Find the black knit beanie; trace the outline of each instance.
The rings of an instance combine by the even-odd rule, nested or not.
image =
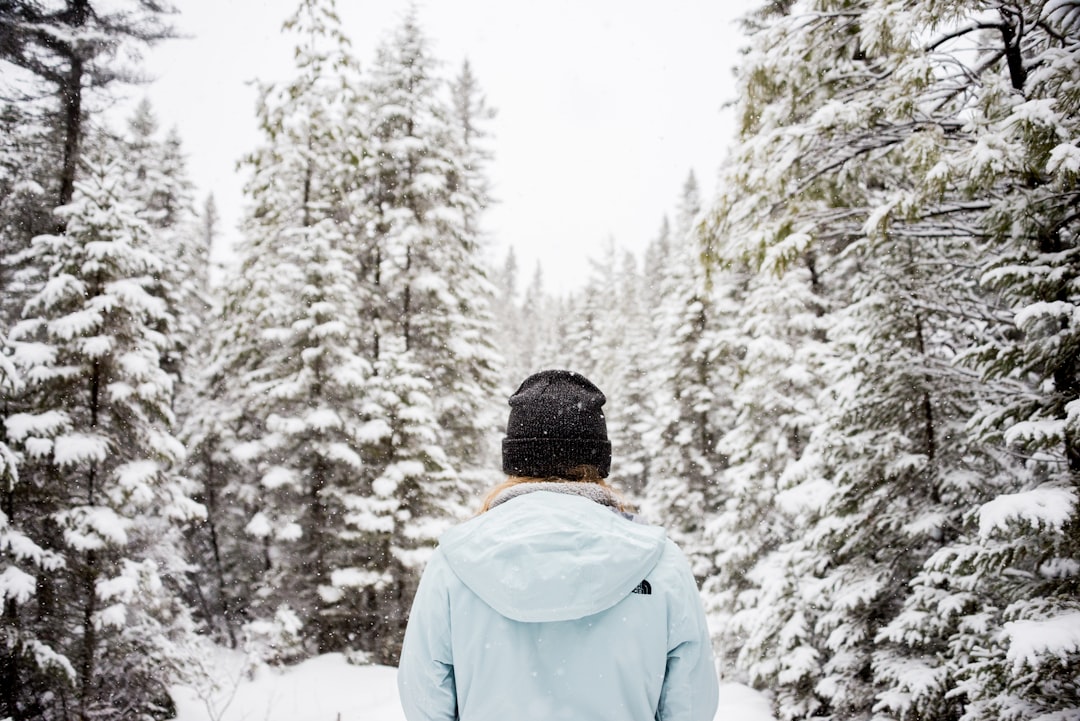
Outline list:
[[[569,470],[581,465],[595,465],[601,477],[606,477],[610,471],[611,445],[607,437],[605,417],[601,408],[606,401],[604,394],[591,382],[579,374],[565,370],[547,370],[528,377],[509,399],[510,411],[505,438],[502,443],[503,469],[508,475],[535,478],[564,477]]]

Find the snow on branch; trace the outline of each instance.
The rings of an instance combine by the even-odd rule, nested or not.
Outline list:
[[[78,678],[74,668],[66,656],[61,655],[45,644],[35,639],[30,639],[24,642],[26,650],[33,658],[37,667],[41,669],[56,669],[73,683]]]
[[[53,551],[44,549],[30,538],[11,525],[8,516],[0,510],[0,552],[20,561],[29,561],[39,568],[46,571],[54,571],[65,566],[64,558]]]
[[[109,450],[109,440],[101,435],[80,433],[69,433],[55,439],[54,446],[54,461],[58,466],[65,467],[87,462],[102,462],[107,458]]]
[[[1041,665],[1040,658],[1048,656],[1056,657],[1067,663],[1069,655],[1080,652],[1080,611],[1060,615],[1052,618],[1039,620],[1023,620],[1006,623],[1002,632],[1009,642],[1007,658],[1017,670],[1025,664],[1036,669]]]
[[[987,538],[997,531],[1006,531],[1010,523],[1023,522],[1037,528],[1043,527],[1059,531],[1069,520],[1074,512],[1077,501],[1076,492],[1072,489],[1060,487],[1046,486],[1014,494],[1005,494],[981,506],[978,512],[980,537]]]
[[[109,545],[122,546],[128,543],[128,530],[131,525],[131,520],[122,517],[110,508],[99,506],[80,506],[61,513],[56,516],[57,523],[64,528],[64,538],[68,546],[78,551],[88,551],[99,550]]]
[[[1063,34],[1080,34],[1080,0],[1051,0],[1044,5],[1041,20],[1053,22]]]
[[[159,475],[161,468],[157,462],[150,460],[141,460],[122,464],[115,471],[117,481],[119,486],[133,503],[145,507],[153,503],[156,498],[152,488]]]
[[[384,588],[393,580],[387,572],[374,570],[350,567],[334,570],[331,575],[331,583],[334,588],[345,589],[350,588],[364,590],[371,588],[377,590]]]
[[[1019,422],[1009,427],[1004,434],[1004,440],[1008,446],[1025,445],[1035,445],[1043,448],[1063,442],[1065,434],[1066,421],[1059,419],[1042,419]]]
[[[1063,173],[1080,174],[1080,148],[1070,143],[1065,142],[1058,145],[1053,148],[1048,158],[1046,168],[1048,173]]]
[[[27,413],[20,413],[14,414],[5,419],[5,427],[9,438],[15,442],[20,442],[29,437],[53,437],[68,430],[71,424],[68,415],[59,411],[49,411],[42,413],[35,414]]]
[[[35,594],[36,586],[36,578],[14,566],[8,566],[0,575],[0,599],[6,604],[10,599],[17,604],[24,604]]]
[[[262,475],[261,482],[264,487],[271,490],[287,486],[295,488],[299,488],[299,475],[295,470],[284,466],[272,466]]]

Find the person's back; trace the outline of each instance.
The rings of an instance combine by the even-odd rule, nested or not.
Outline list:
[[[687,560],[661,528],[636,523],[619,511],[619,498],[603,483],[535,481],[511,484],[488,501],[492,509],[446,533],[426,569],[415,600],[404,643],[398,677],[403,707],[409,720],[512,721],[516,719],[711,720],[717,705],[717,681],[703,611]],[[504,447],[504,458],[515,456]]]

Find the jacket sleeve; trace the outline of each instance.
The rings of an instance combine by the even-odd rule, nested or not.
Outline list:
[[[688,563],[682,553],[678,549],[680,587],[671,607],[669,619],[669,645],[665,675],[656,716],[657,721],[713,721],[718,705],[718,679],[714,661],[710,636],[701,599]]]
[[[436,550],[425,569],[416,593],[408,621],[401,654],[397,678],[400,701],[407,721],[456,721],[458,714],[450,629],[450,613],[447,574],[451,573],[440,551]]]

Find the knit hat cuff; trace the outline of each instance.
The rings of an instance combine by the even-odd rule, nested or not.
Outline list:
[[[504,438],[502,442],[503,471],[511,476],[540,478],[561,477],[571,469],[581,465],[594,465],[601,477],[607,477],[610,469],[611,453],[611,444],[608,440],[580,438]]]

